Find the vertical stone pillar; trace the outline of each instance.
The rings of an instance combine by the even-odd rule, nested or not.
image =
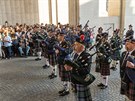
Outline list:
[[[123,34],[125,20],[125,6],[126,0],[121,0],[120,3],[121,4],[120,7],[120,30],[121,28],[120,36],[122,37],[124,33]]]
[[[58,0],[56,0],[56,24],[58,24]]]
[[[78,25],[79,23],[79,0],[69,0],[69,24],[72,25]]]
[[[26,23],[26,20],[25,17],[26,19],[25,14],[25,9],[24,4],[24,0],[20,0],[20,5],[21,11],[20,9],[21,17],[21,23]]]
[[[52,24],[52,0],[48,0],[49,13],[49,23]]]

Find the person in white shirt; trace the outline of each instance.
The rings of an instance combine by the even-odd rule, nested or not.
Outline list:
[[[4,40],[3,40],[5,48],[5,57],[9,59],[11,58],[12,48],[11,50],[12,42],[11,38],[8,34],[8,31],[6,30],[4,34],[5,34]]]

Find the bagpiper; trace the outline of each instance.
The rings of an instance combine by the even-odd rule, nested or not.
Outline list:
[[[126,101],[134,101],[135,99],[135,95],[134,97],[135,93],[135,70],[134,72],[135,66],[135,39],[131,38],[133,39],[128,39],[126,42],[125,47],[127,51],[123,53],[122,52],[122,56],[120,64],[120,68],[121,84],[121,94],[126,95],[127,99],[126,97]]]
[[[79,78],[86,77],[87,79],[87,75],[90,73],[91,67],[91,61],[92,63],[91,55],[88,53],[87,52],[85,49],[86,48],[84,39],[80,38],[77,38],[75,43],[74,46],[74,51],[76,54],[74,56],[73,61],[72,59],[73,63],[77,64],[75,66],[71,66],[70,64],[65,63],[65,66],[66,70],[71,71],[71,81],[73,86],[75,90],[76,95],[75,93],[76,99],[78,101],[92,101],[92,99],[90,91],[89,85],[85,85],[82,81],[81,83],[81,79],[80,81]]]
[[[106,33],[102,33],[102,39],[101,44],[98,49],[98,53],[97,53],[99,57],[100,70],[101,78],[101,83],[96,86],[100,87],[102,89],[104,89],[108,87],[108,77],[110,74],[110,65],[111,61],[110,56],[111,52],[110,47],[108,40],[108,33],[104,32]]]
[[[129,27],[129,29],[126,33],[126,37],[125,35],[126,39],[132,39],[134,36],[134,32],[132,28],[134,27],[130,24]]]
[[[49,78],[52,79],[56,77],[57,77],[57,68],[56,63],[57,65],[57,59],[54,46],[57,44],[57,41],[55,36],[54,35],[55,31],[51,29],[49,30],[48,31],[48,36],[46,40],[45,39],[45,43],[47,47],[45,48],[47,48],[47,52],[48,56],[47,55],[48,59],[50,68],[51,66],[52,72],[50,76],[49,74]]]
[[[98,50],[102,40],[102,35],[103,29],[104,28],[100,27],[98,29],[98,34],[96,36],[96,41],[95,39],[96,42],[95,44],[96,48],[96,52]],[[96,72],[100,72],[100,68],[99,57],[97,53],[96,58],[96,66],[95,70]],[[94,45],[93,44],[93,46],[94,46]]]
[[[64,32],[60,32],[60,35],[59,33],[58,38],[59,44],[55,46],[55,50],[56,49],[55,51],[57,56],[58,67],[59,69],[59,74],[60,78],[63,83],[63,88],[58,92],[59,94],[59,96],[64,96],[69,94],[70,84],[70,72],[65,70],[64,66],[64,62],[66,59],[70,59],[70,52],[71,54],[70,49],[70,45],[66,40],[65,42],[64,36],[65,38],[65,33]]]
[[[119,32],[119,31],[117,28],[115,31],[114,29],[113,35],[110,39],[110,46],[112,55],[111,53],[112,65],[113,66],[109,69],[115,70],[114,71],[118,69],[116,67],[118,63],[116,62],[120,60],[120,56],[121,50],[123,46],[122,45],[122,41],[118,34]]]

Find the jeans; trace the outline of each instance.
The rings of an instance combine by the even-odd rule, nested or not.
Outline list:
[[[0,57],[2,57],[2,47],[0,45]]]
[[[27,45],[26,48],[19,47],[18,49],[20,53],[20,56],[22,56],[22,54],[25,54],[27,57],[30,49],[29,45],[28,47]]]
[[[5,47],[5,51],[7,52],[5,52],[6,58],[10,58],[12,53],[12,51],[11,46],[7,46],[9,47]]]

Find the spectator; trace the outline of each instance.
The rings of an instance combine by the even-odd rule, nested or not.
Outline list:
[[[5,57],[9,59],[11,58],[12,48],[11,50],[12,42],[11,38],[8,34],[8,30],[5,30],[4,36],[5,35],[3,42],[4,42],[5,50]]]
[[[22,36],[21,36],[19,44],[19,49],[18,47],[20,55],[21,56],[26,55],[27,57],[30,49],[29,42],[28,42],[26,37],[25,36],[25,32],[22,32]]]

